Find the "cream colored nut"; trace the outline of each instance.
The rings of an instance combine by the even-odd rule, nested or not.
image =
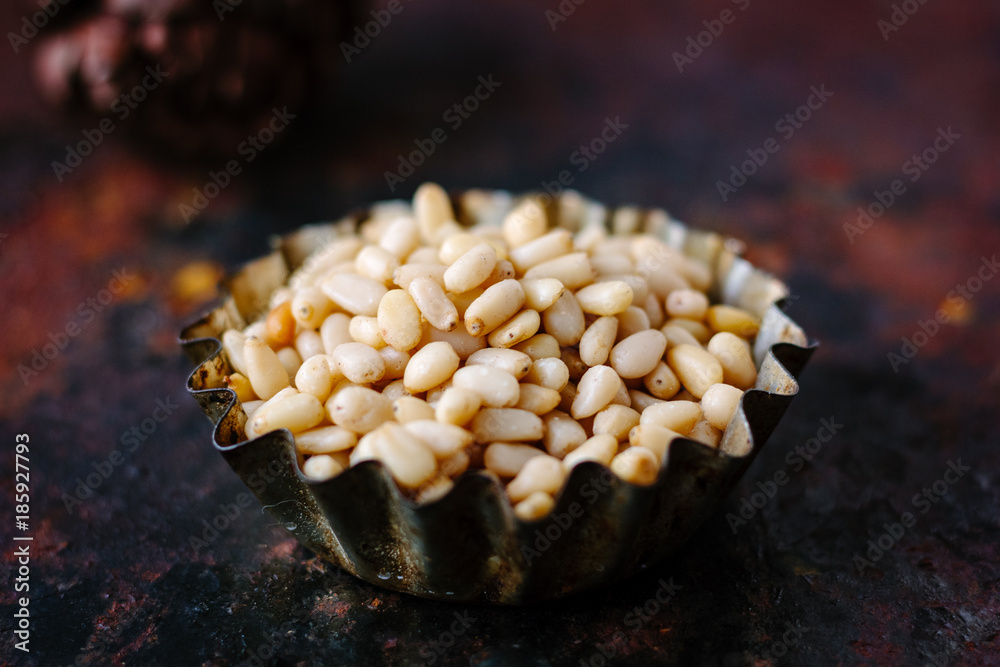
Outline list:
[[[517,503],[513,509],[515,514],[520,520],[528,522],[541,520],[551,512],[555,505],[555,502],[552,496],[542,491],[533,492],[523,500]]]
[[[356,386],[348,386],[334,393],[326,404],[327,414],[331,422],[357,433],[368,433],[380,425],[393,419],[392,402],[387,398],[378,392],[369,388]]]
[[[459,356],[448,342],[439,341],[427,344],[414,354],[406,368],[403,379],[405,387],[412,393],[420,393],[436,387],[449,379],[458,368],[460,361]]]
[[[443,286],[443,271],[447,268],[440,262],[438,250],[431,246],[422,246],[417,248],[407,256],[405,265],[432,265],[437,268],[429,269],[437,278]]]
[[[362,343],[371,347],[377,350],[387,346],[380,333],[377,318],[373,317],[359,315],[351,318],[349,327],[349,332],[354,342]]]
[[[252,418],[253,414],[265,403],[265,401],[259,400],[253,400],[242,403],[242,407],[246,416],[248,421]]]
[[[547,452],[551,455],[561,459],[581,445],[587,438],[586,433],[580,423],[564,412],[558,410],[554,410],[542,417],[545,429],[543,444]]]
[[[577,348],[568,346],[561,348],[560,358],[566,365],[568,369],[571,382],[578,382],[589,368],[581,359]]]
[[[343,313],[333,313],[324,320],[320,328],[320,334],[326,354],[332,354],[333,350],[341,344],[349,342],[355,342],[350,334],[350,327],[351,317]]]
[[[228,329],[222,333],[222,344],[233,370],[247,376],[246,367],[243,353],[246,337],[240,332],[233,329]]]
[[[672,317],[693,320],[703,320],[709,306],[709,300],[705,294],[695,289],[680,289],[672,292],[667,296],[665,304],[667,313]]]
[[[488,288],[502,281],[515,278],[516,272],[514,266],[508,261],[499,259],[494,269],[485,281],[480,286],[484,288]]]
[[[418,309],[425,319],[434,327],[443,331],[451,331],[455,329],[459,320],[458,312],[455,306],[447,297],[440,285],[430,278],[424,277],[417,277],[409,283],[408,291]]]
[[[515,346],[514,349],[525,353],[533,360],[544,358],[560,358],[560,346],[558,341],[554,337],[549,334],[536,334],[536,335],[521,343]]]
[[[446,294],[449,299],[455,306],[461,318],[464,319],[465,313],[470,305],[485,292],[485,287],[481,286],[460,294],[449,292]]]
[[[320,334],[316,331],[311,329],[304,329],[296,336],[294,345],[301,358],[305,360],[317,355],[322,355],[326,353]]]
[[[337,347],[331,356],[341,373],[350,381],[359,384],[373,383],[381,379],[385,373],[385,362],[377,350],[365,344],[352,342],[343,344]]]
[[[574,290],[578,289],[593,282],[596,277],[596,273],[590,263],[586,253],[571,253],[536,265],[526,271],[523,277],[527,279],[548,278],[554,278],[560,280],[567,289]]]
[[[276,351],[279,360],[284,367],[290,378],[294,377],[302,363],[302,359],[294,347],[284,347]]]
[[[480,243],[469,250],[451,264],[445,272],[444,277],[445,288],[454,293],[461,293],[466,292],[478,286],[488,278],[496,266],[497,262],[496,251],[489,243]]]
[[[487,341],[485,337],[478,337],[470,335],[463,327],[459,327],[449,332],[442,331],[431,326],[425,326],[420,348],[432,342],[444,342],[450,344],[461,360],[466,360],[474,353],[487,347]]]
[[[618,440],[610,434],[596,434],[584,442],[577,448],[566,455],[562,461],[564,469],[568,472],[577,464],[584,461],[594,461],[608,466],[618,451]]]
[[[578,251],[586,251],[591,253],[595,256],[600,255],[600,248],[608,243],[608,234],[605,228],[602,213],[602,219],[588,221],[587,224],[577,231],[574,240],[574,248]],[[561,199],[561,203],[566,202],[565,193]],[[598,206],[591,210],[601,210]]]
[[[616,282],[614,281],[623,282],[631,288],[633,295],[632,304],[645,309],[645,301],[652,292],[650,292],[648,282],[643,278],[635,274],[628,273],[626,274],[616,274],[601,276],[596,279],[596,283]]]
[[[612,436],[618,442],[626,440],[631,429],[640,423],[640,413],[633,408],[612,404],[596,414],[594,418],[592,431],[595,435],[606,434]]]
[[[705,345],[711,337],[713,332],[702,322],[683,318],[671,318],[665,323],[679,327],[687,331],[697,341],[699,345]]]
[[[380,246],[401,260],[409,255],[420,245],[420,234],[415,220],[409,217],[400,217],[387,224],[382,233],[378,242]]]
[[[666,337],[659,331],[655,329],[650,329],[632,335],[618,343],[611,351],[609,359],[612,367],[623,379],[640,378],[652,372],[660,361],[667,347]]]
[[[405,290],[409,290],[410,285],[416,278],[427,278],[434,281],[443,289],[444,285],[444,273],[447,267],[437,263],[431,263],[417,262],[411,259],[411,262],[403,265],[394,273],[393,281],[396,285]]]
[[[578,420],[595,414],[608,406],[623,384],[619,376],[611,367],[600,365],[588,369],[578,383],[576,396],[573,401],[571,409],[572,416]]]
[[[437,460],[429,446],[402,426],[388,421],[366,437],[373,436],[371,446],[374,458],[383,463],[397,482],[405,488],[415,489],[428,480],[437,472]]]
[[[721,364],[723,369],[723,382],[744,390],[753,387],[756,381],[757,374],[748,343],[743,339],[729,332],[721,332],[714,335],[708,342],[707,350],[715,356]]]
[[[616,316],[619,323],[616,340],[620,341],[632,335],[650,329],[650,322],[648,316],[644,310],[636,306],[631,306],[624,311]]]
[[[670,429],[682,434],[687,434],[702,417],[702,409],[698,403],[684,400],[672,400],[650,406],[641,412],[640,424],[651,424]]]
[[[240,373],[233,373],[225,377],[225,381],[226,387],[234,392],[241,403],[245,403],[257,399],[256,395],[253,390],[248,378]]]
[[[629,444],[634,447],[643,447],[653,452],[661,465],[668,455],[668,447],[674,439],[683,437],[682,433],[655,424],[641,423],[629,431]]]
[[[531,368],[522,380],[528,383],[540,385],[558,391],[562,391],[569,381],[569,370],[565,363],[559,358],[544,357],[533,361]]]
[[[266,342],[267,342],[267,331],[266,322],[262,319],[248,325],[242,332],[245,339],[251,337],[255,337],[260,338]]]
[[[628,392],[631,400],[632,408],[640,412],[642,412],[650,406],[665,402],[642,391],[631,389]]]
[[[592,264],[599,277],[611,275],[621,275],[633,273],[634,269],[633,260],[628,256],[611,254],[609,255],[596,255],[591,257]]]
[[[246,367],[246,375],[258,397],[265,400],[269,399],[282,389],[289,386],[289,376],[287,371],[276,353],[260,338],[253,336],[245,341],[243,351],[244,363]]]
[[[302,326],[311,329],[318,329],[323,321],[334,309],[334,304],[318,286],[308,286],[301,289],[296,292],[290,304],[292,317]]]
[[[435,418],[439,421],[464,427],[475,415],[483,404],[479,394],[473,391],[454,386],[446,389],[438,400],[435,410]]]
[[[296,433],[310,429],[320,424],[325,416],[323,406],[317,398],[311,394],[305,393],[299,393],[263,406],[255,412],[252,420],[254,433],[261,434],[284,428]]]
[[[558,280],[553,278],[522,280],[520,282],[525,293],[525,303],[527,307],[535,310],[542,311],[550,307],[561,297],[565,290],[565,286]]]
[[[655,454],[649,449],[642,447],[629,447],[614,457],[610,465],[611,470],[620,478],[625,481],[640,486],[647,486],[655,483],[659,470],[659,462]]]
[[[523,273],[538,265],[573,252],[572,234],[566,229],[556,229],[522,245],[513,247],[510,251],[510,260],[517,271]]]
[[[655,397],[664,400],[670,399],[677,394],[680,389],[680,382],[674,373],[664,361],[660,360],[650,373],[643,377],[643,384],[649,393]]]
[[[406,352],[400,351],[386,345],[378,351],[385,365],[385,372],[381,381],[392,380],[397,380],[402,378],[411,356]]]
[[[298,390],[290,386],[282,389],[269,399],[263,402],[262,407],[266,406],[290,396],[298,394]]]
[[[411,396],[410,392],[407,392],[402,379],[397,379],[384,386],[381,391],[382,395],[392,401],[404,396]]]
[[[550,456],[542,455],[528,460],[517,475],[507,486],[507,494],[513,502],[520,502],[535,492],[541,491],[553,495],[560,489],[565,478],[565,472],[559,459]]]
[[[759,330],[760,320],[747,311],[729,305],[716,305],[709,308],[705,318],[709,326],[717,332],[723,331],[732,333],[745,338],[751,339],[756,336]]]
[[[581,339],[586,327],[584,315],[574,295],[567,290],[556,302],[542,313],[542,320],[545,331],[556,339],[561,346],[570,346],[577,345]]]
[[[432,406],[436,408],[438,402],[446,390],[452,388],[452,381],[449,377],[447,381],[430,390],[425,393],[425,400]]]
[[[306,359],[299,368],[295,376],[295,386],[301,392],[312,394],[321,402],[325,402],[331,392],[333,385],[333,377],[329,365],[329,358],[325,355],[318,355]]]
[[[471,458],[467,450],[459,450],[452,455],[444,459],[439,460],[439,465],[441,473],[449,477],[455,477],[461,474],[467,470],[471,464]]]
[[[528,373],[532,366],[532,359],[526,353],[511,349],[485,348],[470,355],[466,362],[466,366],[481,365],[490,366],[505,371],[520,380]]]
[[[665,323],[666,317],[662,306],[658,297],[651,293],[647,295],[642,307],[649,320],[651,328],[659,329]]]
[[[702,348],[684,344],[670,349],[667,353],[667,362],[685,388],[700,400],[710,385],[722,382],[724,376],[721,364],[713,355]]]
[[[718,447],[722,437],[723,431],[712,426],[708,421],[703,419],[698,422],[688,435],[690,439],[697,441],[714,448]]]
[[[560,410],[567,413],[571,413],[573,401],[575,400],[577,393],[577,388],[574,383],[570,382],[560,391],[560,404],[556,407]]]
[[[468,365],[455,371],[453,378],[453,385],[479,394],[484,406],[495,408],[511,407],[517,404],[520,394],[518,381],[513,375],[495,367],[484,365]]]
[[[691,345],[696,347],[700,347],[700,342],[685,328],[675,323],[679,320],[673,320],[664,325],[660,330],[664,335],[668,342],[668,347],[672,348],[681,345]]]
[[[502,478],[512,478],[520,471],[528,460],[537,456],[545,455],[544,450],[528,445],[498,442],[494,442],[486,447],[484,454],[484,467]]]
[[[443,240],[437,252],[437,261],[447,266],[449,266],[470,249],[484,242],[483,239],[469,232],[461,232],[449,236]]]
[[[434,453],[437,458],[442,460],[450,457],[472,444],[474,436],[470,432],[456,425],[438,421],[431,419],[408,421],[403,426],[411,433],[422,440]]]
[[[548,227],[548,221],[543,207],[536,201],[532,199],[525,199],[504,217],[502,224],[503,237],[509,246],[513,248],[529,242],[543,235]]]
[[[387,292],[380,302],[377,311],[377,318],[378,329],[382,339],[390,346],[398,350],[407,352],[417,346],[422,336],[421,317],[420,311],[409,293],[401,289],[395,289]]]
[[[582,361],[589,366],[596,366],[606,363],[615,342],[618,326],[618,319],[612,316],[603,316],[595,320],[584,332],[579,342],[579,354]]]
[[[394,254],[378,246],[370,245],[363,248],[356,257],[355,264],[357,273],[385,285],[391,283],[395,272],[400,267],[400,261]]]
[[[482,336],[488,334],[515,315],[524,303],[525,297],[522,287],[516,280],[511,279],[500,282],[490,287],[467,308],[465,315],[465,326],[468,333],[474,336]]]
[[[541,322],[539,313],[534,310],[523,310],[490,333],[487,338],[489,345],[495,348],[509,348],[531,338],[539,329]]]
[[[714,384],[708,388],[702,398],[701,404],[705,420],[714,427],[721,430],[725,430],[738,407],[743,394],[742,390],[727,384]]]
[[[455,217],[449,197],[442,187],[433,183],[424,183],[414,192],[413,203],[414,216],[424,242],[433,244],[442,227],[448,222],[454,221]]]
[[[400,396],[393,401],[393,414],[396,421],[403,424],[413,421],[422,420],[430,420],[434,419],[435,409],[424,400],[413,396]]]
[[[560,393],[550,388],[532,384],[522,383],[520,386],[520,394],[519,399],[515,407],[529,411],[537,415],[544,415],[557,407],[561,400]]]
[[[689,288],[690,284],[677,270],[669,268],[665,268],[644,274],[642,271],[644,264],[640,263],[637,263],[637,270],[642,276],[646,278],[649,284],[650,291],[655,294],[660,298],[665,300],[670,293],[676,290]]]
[[[387,291],[386,286],[380,282],[352,273],[335,273],[324,278],[320,286],[325,295],[338,306],[348,312],[355,315],[376,316],[378,304]]]
[[[632,403],[628,388],[625,383],[625,381],[622,381],[619,389],[615,396],[612,399],[611,404],[618,404],[627,407],[631,407],[631,403]]]
[[[575,293],[575,297],[583,312],[603,316],[612,316],[622,312],[632,305],[634,293],[632,287],[627,283],[618,279],[606,282],[600,282],[584,287]]]
[[[363,241],[359,238],[351,236],[337,238],[326,244],[307,259],[299,269],[289,278],[288,285],[292,290],[298,290],[304,287],[315,285],[336,265],[352,260],[363,245]]]
[[[304,475],[315,481],[324,481],[332,478],[339,474],[344,470],[343,466],[332,457],[328,455],[320,454],[308,458],[302,466],[302,471]]]
[[[472,430],[477,442],[484,443],[499,441],[532,441],[541,440],[543,435],[543,422],[538,416],[528,411],[512,408],[484,408],[479,411],[472,421]]]
[[[308,455],[329,454],[353,448],[357,443],[357,437],[355,433],[340,426],[321,426],[296,434],[295,439],[296,448],[300,453]]]

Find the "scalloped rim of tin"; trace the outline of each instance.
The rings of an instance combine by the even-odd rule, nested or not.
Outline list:
[[[180,342],[196,367],[186,385],[213,424],[213,444],[266,508],[306,547],[358,577],[379,586],[432,599],[499,604],[520,604],[552,599],[615,581],[652,565],[679,549],[736,483],[759,452],[798,391],[797,379],[816,346],[784,312],[786,286],[740,257],[743,243],[682,225],[661,210],[626,207],[611,210],[570,190],[546,204],[550,220],[571,229],[598,222],[616,231],[653,233],[687,254],[707,259],[713,271],[713,299],[747,308],[761,316],[762,324],[753,349],[759,381],[745,394],[717,450],[687,438],[672,442],[655,484],[642,488],[619,479],[605,466],[589,461],[575,466],[558,495],[553,513],[536,522],[518,520],[499,480],[485,471],[466,471],[444,497],[419,506],[403,495],[381,462],[367,461],[321,483],[307,478],[298,466],[293,435],[284,429],[241,442],[246,417],[234,392],[224,387],[224,375],[232,372],[218,336],[228,327],[241,328],[275,288],[323,241],[354,232],[371,210],[405,202],[378,202],[335,223],[308,225],[272,242],[273,253],[248,263],[224,282],[224,303],[182,330]],[[461,222],[497,223],[522,198],[502,191],[469,190],[452,199]]]

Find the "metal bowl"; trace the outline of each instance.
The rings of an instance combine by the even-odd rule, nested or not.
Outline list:
[[[403,496],[381,462],[367,461],[321,483],[306,478],[297,464],[292,433],[281,429],[244,442],[245,415],[234,392],[224,387],[224,377],[233,371],[218,339],[226,328],[241,328],[264,312],[270,294],[314,250],[338,235],[354,234],[370,208],[335,223],[310,225],[274,242],[272,254],[252,262],[224,282],[224,303],[183,330],[180,343],[197,367],[186,385],[214,425],[213,445],[262,502],[306,547],[352,574],[378,586],[431,599],[513,605],[552,599],[618,580],[654,564],[680,548],[731,489],[766,442],[799,388],[796,380],[816,346],[783,311],[787,288],[740,257],[741,244],[716,234],[687,228],[661,210],[609,209],[572,191],[553,198],[541,194],[553,223],[572,229],[597,221],[617,232],[649,232],[689,255],[706,260],[713,271],[712,299],[747,309],[761,317],[762,324],[753,349],[759,375],[755,387],[746,392],[717,449],[686,439],[673,441],[656,483],[643,488],[618,479],[607,467],[590,461],[576,466],[556,499],[555,511],[539,522],[518,520],[499,480],[484,471],[466,471],[443,498],[418,506]],[[498,191],[469,190],[452,198],[462,224],[498,223],[521,197]],[[383,202],[372,206],[407,205],[401,202]]]

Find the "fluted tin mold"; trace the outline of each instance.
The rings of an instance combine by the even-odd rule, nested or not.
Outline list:
[[[656,483],[644,488],[622,481],[599,463],[586,462],[574,468],[548,517],[535,523],[517,519],[500,483],[488,473],[468,471],[443,498],[420,507],[403,496],[382,464],[370,460],[319,484],[305,477],[297,464],[292,433],[281,430],[242,442],[246,417],[234,393],[223,382],[231,367],[218,339],[226,328],[242,328],[264,311],[269,296],[312,251],[338,235],[354,233],[368,211],[359,212],[335,223],[310,225],[274,242],[274,252],[250,263],[226,281],[223,304],[183,330],[180,343],[197,367],[188,380],[188,389],[214,425],[212,443],[258,498],[306,547],[362,579],[382,587],[433,599],[513,605],[552,599],[616,580],[654,564],[681,547],[741,476],[771,434],[798,389],[797,379],[815,346],[783,310],[787,290],[781,282],[755,268],[739,256],[741,244],[713,233],[689,229],[660,210],[610,209],[571,191],[548,202],[549,219],[571,229],[599,222],[618,232],[646,231],[691,255],[706,260],[714,271],[713,298],[757,313],[763,321],[753,350],[759,373],[755,388],[747,391],[717,450],[687,439],[673,441]],[[497,223],[521,197],[498,191],[472,190],[454,196],[455,209],[462,224]],[[373,206],[403,206],[402,201]]]

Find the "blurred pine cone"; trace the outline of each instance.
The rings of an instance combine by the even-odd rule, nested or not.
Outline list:
[[[157,147],[186,156],[217,157],[231,156],[240,142],[267,125],[275,107],[297,113],[329,91],[329,76],[340,60],[338,43],[353,23],[354,0],[73,0],[50,0],[50,12],[55,12],[45,29],[38,32],[35,57],[36,77],[45,97],[59,105],[106,116]],[[38,4],[25,4],[28,14],[38,11]]]

